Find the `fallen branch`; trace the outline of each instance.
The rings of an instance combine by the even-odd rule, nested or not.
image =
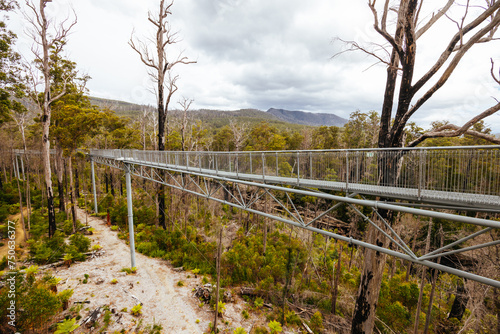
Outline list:
[[[90,315],[83,319],[80,325],[84,325],[88,328],[92,328],[99,318],[102,312],[101,311],[102,307],[97,307],[95,310],[90,313]]]
[[[305,328],[306,332],[310,334],[314,334],[313,332],[304,321],[301,321],[304,328]]]

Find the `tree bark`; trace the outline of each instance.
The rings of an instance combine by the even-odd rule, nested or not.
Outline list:
[[[460,321],[461,320],[466,309],[466,306],[468,299],[464,285],[462,280],[461,278],[458,282],[454,301],[451,308],[450,312],[448,316],[448,319],[455,318]]]
[[[386,255],[376,251],[365,249],[365,254],[362,274],[354,311],[351,333],[355,334],[368,333],[372,333],[373,331],[376,313],[375,314],[386,260]],[[368,230],[368,242],[381,247],[387,247],[388,243],[384,235],[370,224]]]
[[[57,141],[56,142],[56,153],[54,161],[55,163],[54,165],[57,178],[58,193],[59,199],[59,211],[61,212],[65,212],[65,201],[63,181],[63,170],[64,172],[63,163],[63,151],[61,147]]]
[[[222,226],[220,226],[218,242],[217,255],[216,269],[217,271],[217,280],[215,306],[214,330],[214,334],[215,333],[219,332],[217,331],[218,311],[219,296],[220,286],[220,268],[222,249],[222,236],[223,230]]]
[[[429,328],[431,317],[433,301],[436,285],[438,273],[437,269],[433,269],[432,284],[432,286],[429,298],[429,303],[426,316],[426,320],[424,330],[424,334],[427,334]],[[444,235],[442,225],[440,225],[439,233],[440,235],[440,248],[443,247],[444,241]],[[438,257],[437,262],[439,265],[440,263],[441,257]]]
[[[77,166],[76,165],[74,170],[75,180],[75,198],[78,199],[80,198],[80,184],[78,168],[78,163]]]
[[[21,188],[19,178],[16,178],[18,189],[19,200],[20,208],[21,220],[21,224],[24,234],[24,238],[25,242],[27,240],[27,236],[25,223],[24,216],[23,201]]]
[[[419,296],[417,306],[415,318],[414,329],[414,334],[418,333],[419,322],[420,318],[420,314],[422,303],[424,289],[425,283],[425,275],[426,271],[425,268],[420,268],[422,269],[421,280]],[[428,253],[430,247],[430,243],[432,228],[433,219],[430,217],[429,221],[427,237],[426,240],[425,253]]]
[[[73,226],[73,233],[76,233],[77,227],[77,218],[75,200],[74,182],[73,179],[72,157],[70,152],[70,154],[68,158],[68,167],[69,171],[70,191],[69,190],[71,207]]]
[[[172,76],[171,71],[174,66],[179,63],[188,64],[193,62],[188,61],[186,57],[179,56],[175,61],[168,61],[167,56],[167,47],[173,44],[177,43],[176,33],[172,32],[167,18],[172,12],[173,1],[160,0],[158,17],[153,17],[150,12],[147,19],[156,27],[156,40],[154,41],[155,57],[150,53],[148,46],[144,43],[137,45],[133,37],[129,40],[129,44],[139,55],[142,62],[152,70],[150,74],[157,86],[157,102],[158,124],[158,151],[166,151],[165,143],[168,139],[169,128],[167,115],[171,97],[177,90],[176,81],[179,76]],[[159,218],[158,216],[159,224],[167,230],[165,208],[165,199],[166,187],[162,184],[158,184],[157,191]],[[165,90],[165,83],[168,76],[168,90],[166,94]],[[165,171],[161,170],[159,172],[161,177],[165,178]],[[168,133],[165,137],[165,129]]]
[[[335,273],[333,282],[332,297],[332,314],[336,314],[336,303],[338,295],[338,287],[340,276],[341,264],[341,260],[343,249],[343,245],[340,245],[339,258],[338,256],[337,267]]]

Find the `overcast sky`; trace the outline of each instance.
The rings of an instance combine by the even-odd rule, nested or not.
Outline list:
[[[271,107],[312,112],[334,113],[345,118],[358,109],[364,112],[381,109],[385,80],[385,67],[366,55],[359,53],[347,53],[331,58],[343,48],[342,42],[334,42],[335,37],[366,43],[380,38],[372,31],[373,18],[365,1],[324,0],[176,0],[170,22],[173,29],[178,31],[182,39],[171,53],[171,60],[181,51],[197,64],[179,65],[174,69],[180,77],[179,90],[174,97],[172,107],[178,107],[177,103],[183,96],[194,100],[193,109],[201,108],[231,110],[246,108],[265,110]],[[47,14],[60,20],[70,15],[72,6],[78,17],[78,22],[68,39],[67,56],[78,64],[78,68],[92,77],[88,85],[90,95],[142,104],[156,104],[156,99],[151,90],[153,86],[145,68],[138,56],[127,44],[133,30],[140,39],[153,37],[153,27],[147,20],[147,11],[157,12],[160,0],[54,0],[48,7]],[[425,128],[434,120],[449,120],[459,126],[472,116],[495,104],[493,96],[500,100],[500,90],[490,77],[490,56],[500,65],[499,41],[476,47],[466,58],[444,88],[411,119]],[[425,53],[417,62],[419,74],[445,47],[436,44],[441,31],[452,33],[453,23],[446,20],[437,30],[420,41],[419,50]],[[28,59],[30,42],[24,35],[21,27],[26,25],[19,16],[11,15],[11,26],[19,36],[18,48]],[[500,115],[494,115],[484,120],[496,133],[500,133]],[[432,0],[433,6],[442,1]]]

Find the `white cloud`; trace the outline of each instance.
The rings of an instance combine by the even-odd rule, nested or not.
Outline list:
[[[184,54],[199,63],[190,65],[179,65],[176,71],[180,76],[179,91],[174,99],[174,103],[183,96],[195,99],[194,108],[218,108],[222,109],[255,108],[265,110],[271,107],[320,112],[331,112],[347,118],[356,108],[363,111],[380,110],[385,86],[385,67],[379,64],[372,67],[377,61],[361,53],[346,53],[330,59],[342,49],[342,42],[331,42],[336,37],[363,43],[375,42],[383,44],[381,38],[372,30],[373,18],[367,4],[357,2],[322,0],[301,1],[297,0],[215,0],[177,0],[173,6],[172,27],[183,38],[174,51],[184,50]],[[52,13],[59,19],[65,18],[70,11],[68,4],[72,4],[78,16],[78,23],[69,39],[68,56],[93,77],[89,84],[92,95],[120,99],[138,103],[156,103],[147,74],[147,70],[137,55],[127,44],[133,28],[140,39],[154,34],[153,27],[147,20],[148,10],[156,14],[159,1],[155,0],[136,1],[130,0],[63,0],[50,3]],[[446,117],[459,124],[493,104],[492,96],[500,97],[499,91],[489,76],[489,57],[495,57],[500,65],[495,44],[486,44],[469,54],[449,81],[412,119],[426,127],[431,121]],[[419,42],[419,50],[427,54],[417,60],[417,76],[422,73],[441,51],[436,45],[436,33],[427,33]],[[454,33],[454,23],[444,20],[438,31],[449,36]],[[492,116],[490,124],[496,132],[500,132],[498,116]],[[424,8],[420,17],[430,18],[430,8]],[[20,29],[21,22],[12,25]]]

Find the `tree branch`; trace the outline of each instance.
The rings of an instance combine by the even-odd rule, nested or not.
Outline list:
[[[478,132],[473,130],[469,130],[472,126],[481,120],[497,112],[500,108],[500,103],[497,103],[496,105],[486,110],[480,114],[474,117],[466,123],[461,127],[451,124],[447,124],[424,134],[412,142],[407,146],[412,147],[416,146],[424,141],[429,138],[448,137],[457,137],[466,134],[474,136],[491,142],[496,144],[500,144],[500,140],[494,136],[487,134]]]
[[[494,70],[494,62],[492,58],[490,58],[491,64],[491,72],[490,70],[492,78],[499,84],[500,84],[500,68],[499,70],[499,74],[498,79],[495,75]]]
[[[439,70],[446,62],[454,51],[458,51],[455,48],[456,44],[462,39],[464,35],[468,33],[485,21],[489,17],[495,13],[500,7],[500,2],[498,2],[486,10],[479,16],[469,24],[455,34],[437,61],[421,79],[416,82],[413,88],[415,92],[422,88]],[[481,38],[490,30],[498,26],[500,21],[496,20],[497,16],[488,24],[487,29],[483,29],[473,37],[470,39],[477,42]]]
[[[423,35],[426,32],[441,18],[442,18],[453,4],[456,0],[449,0],[447,4],[441,9],[440,9],[436,15],[433,14],[430,20],[421,28],[416,32],[416,37],[417,39]]]
[[[408,121],[411,116],[439,89],[442,87],[449,78],[467,51],[483,36],[493,27],[497,26],[500,22],[500,15],[496,15],[494,19],[487,25],[473,36],[457,53],[448,66],[437,82],[417,101],[415,105],[410,108],[406,113],[402,119],[404,125]],[[421,88],[421,86],[416,86],[420,84],[418,83],[414,86],[415,92],[417,88]],[[497,2],[498,6],[500,6],[500,2]]]
[[[376,0],[369,1],[369,6],[371,10],[374,17],[374,24],[373,26],[376,31],[389,42],[399,55],[402,60],[404,58],[403,49],[389,33],[384,29],[386,25],[385,21],[386,21],[389,8],[388,7],[388,2],[386,1],[384,8],[383,19],[383,23],[382,28],[379,27],[378,18],[378,14],[375,5]],[[398,21],[398,25],[400,25],[399,19]],[[399,14],[398,17],[399,18]]]
[[[152,68],[156,70],[159,70],[153,59],[149,56],[149,53],[147,47],[143,45],[136,46],[133,37],[134,32],[132,32],[131,37],[128,43],[134,51],[136,51],[139,55],[142,62],[147,66]]]

